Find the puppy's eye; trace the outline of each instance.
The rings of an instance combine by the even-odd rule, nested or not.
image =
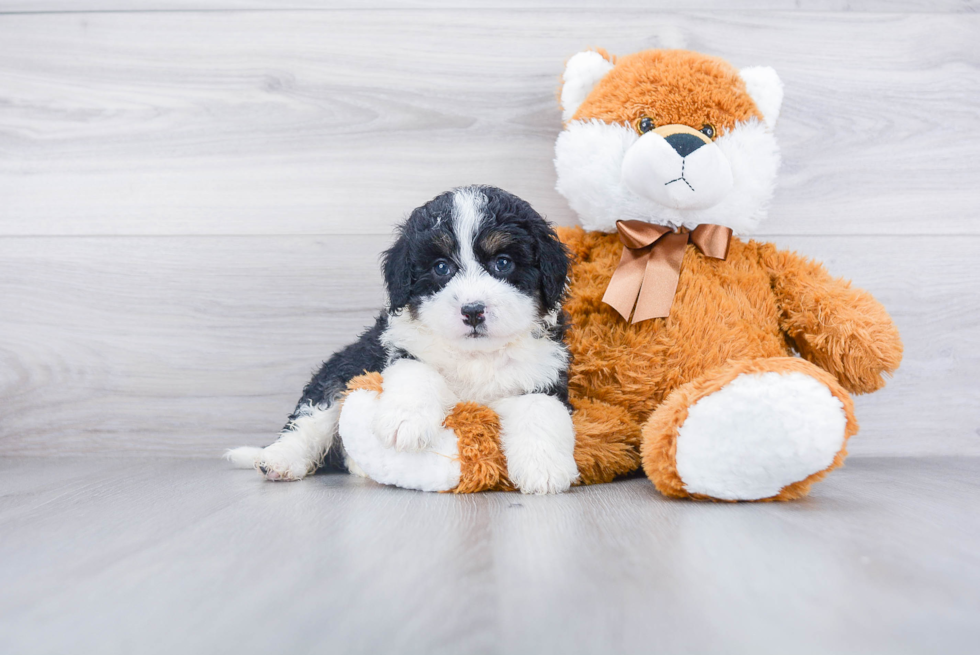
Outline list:
[[[433,265],[432,270],[434,274],[440,277],[445,277],[449,275],[453,272],[453,265],[445,260],[439,260]]]
[[[493,263],[493,267],[496,272],[500,274],[505,274],[510,272],[514,268],[514,264],[513,260],[506,256],[502,255],[495,258]]]
[[[638,133],[642,135],[656,128],[654,121],[651,118],[644,116],[637,120],[635,126]]]
[[[716,133],[714,126],[709,123],[705,123],[699,131],[710,139],[713,139]]]

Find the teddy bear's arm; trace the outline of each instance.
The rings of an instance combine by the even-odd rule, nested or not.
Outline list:
[[[780,251],[772,247],[762,247],[762,261],[770,273],[773,289],[779,302],[781,328],[792,341],[801,356],[835,375],[843,387],[854,393],[868,393],[881,388],[885,383],[883,375],[897,369],[902,357],[903,347],[898,331],[884,307],[867,292],[850,286],[850,282],[832,277],[821,264],[787,251]]]

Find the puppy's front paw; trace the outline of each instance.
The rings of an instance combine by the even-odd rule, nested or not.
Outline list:
[[[508,474],[511,480],[523,494],[547,494],[560,493],[568,490],[572,484],[578,477],[578,471],[573,459],[569,462],[528,462],[521,466],[508,466]]]
[[[564,404],[555,398],[544,394],[527,394],[501,400],[494,405],[501,422],[501,444],[506,458],[509,479],[524,493],[534,494],[559,493],[565,491],[580,477],[574,457],[575,433],[570,414]]]
[[[447,412],[455,405],[456,401],[445,380],[435,369],[419,361],[410,359],[399,359],[383,371],[382,392],[378,398],[378,406],[371,423],[372,432],[385,447],[400,451],[421,451],[429,447],[442,431]]]
[[[432,443],[442,426],[445,417],[441,408],[437,406],[416,406],[395,402],[386,402],[382,395],[379,408],[372,425],[372,429],[375,435],[386,447],[401,451],[422,451]]]

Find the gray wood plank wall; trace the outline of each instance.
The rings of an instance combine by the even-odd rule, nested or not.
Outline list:
[[[776,199],[761,236],[825,261],[831,270],[874,292],[892,312],[906,339],[906,361],[886,390],[857,401],[863,430],[851,445],[855,455],[980,454],[980,190],[980,19],[977,2],[750,2],[741,7],[704,0],[677,14],[665,3],[622,3],[617,11],[558,1],[520,10],[486,8],[491,3],[387,3],[350,11],[351,2],[261,3],[248,1],[0,0],[0,454],[61,454],[213,456],[226,446],[264,443],[280,427],[312,367],[365,326],[382,301],[376,256],[389,240],[390,228],[415,206],[453,185],[477,182],[501,185],[525,197],[558,224],[573,224],[574,217],[553,189],[552,143],[561,125],[554,92],[564,59],[588,45],[625,53],[648,47],[685,47],[724,56],[737,65],[772,64],[786,82],[786,100],[778,131],[785,157]]]

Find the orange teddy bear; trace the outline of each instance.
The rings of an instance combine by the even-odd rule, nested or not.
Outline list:
[[[561,93],[564,127],[556,142],[557,187],[580,217],[581,227],[558,229],[573,257],[566,307],[573,323],[567,339],[572,355],[569,389],[576,435],[575,457],[582,485],[606,482],[642,467],[659,491],[667,496],[727,500],[788,500],[805,495],[813,483],[844,462],[847,440],[858,431],[850,394],[876,391],[901,362],[902,346],[898,332],[883,307],[871,295],[829,275],[821,265],[767,243],[740,240],[764,219],[780,161],[773,130],[782,100],[782,85],[772,68],[736,69],[723,60],[687,51],[653,50],[615,58],[602,51],[581,52],[567,61]],[[491,410],[470,403],[458,405],[446,421],[458,439],[457,492],[512,488],[496,435],[497,421]],[[381,391],[377,374],[356,379],[351,389]]]

